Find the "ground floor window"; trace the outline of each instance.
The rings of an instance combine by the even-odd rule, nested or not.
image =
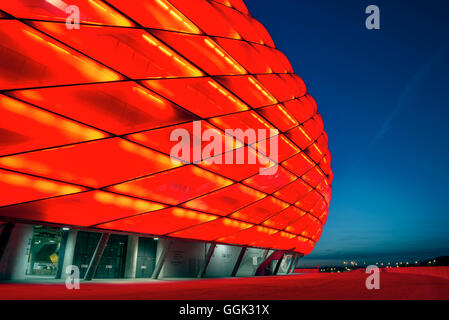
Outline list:
[[[26,274],[36,276],[54,276],[56,275],[61,244],[62,232],[60,228],[57,228],[45,226],[34,226],[33,235],[31,240],[29,256],[28,257],[28,264]]]

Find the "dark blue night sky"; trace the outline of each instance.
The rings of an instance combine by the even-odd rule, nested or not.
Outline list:
[[[295,70],[304,80],[317,102],[329,135],[334,175],[332,203],[329,218],[320,241],[311,255],[303,259],[302,265],[314,265],[353,259],[370,262],[379,261],[412,260],[449,254],[449,126],[449,5],[448,1],[382,0],[361,1],[349,0],[340,1],[330,0],[302,1],[292,0],[245,0],[246,4],[254,17],[263,23],[270,33],[277,47],[287,55]],[[365,25],[365,8],[371,4],[379,6],[381,13],[381,30],[366,30]]]

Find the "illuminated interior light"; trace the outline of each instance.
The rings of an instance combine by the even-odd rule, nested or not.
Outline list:
[[[183,21],[183,19],[172,10],[169,10],[170,14],[174,16],[174,17],[180,21]]]
[[[233,96],[229,95],[228,97],[232,102],[237,103],[238,102]]]
[[[156,0],[156,2],[171,14],[176,19],[181,22],[187,27],[195,33],[196,33],[199,31],[194,24],[189,21],[190,20],[185,19],[182,17],[176,12],[172,9],[176,9],[170,4],[168,4],[164,1],[160,0]],[[171,5],[171,9],[170,7]]]
[[[261,124],[265,126],[266,128],[270,129],[274,128],[270,125],[269,125],[267,121],[266,121],[256,113],[254,112],[250,112],[251,116],[258,120]]]
[[[226,6],[232,8],[232,7],[231,3],[227,0],[226,0],[219,2]]]
[[[66,54],[70,54],[69,52],[62,48],[52,43],[45,40],[41,37],[27,30],[23,30],[26,31],[24,32],[36,39],[44,42],[49,45],[53,48],[57,50]]]
[[[214,49],[216,48],[214,44],[208,39],[204,39],[205,43],[210,47]]]
[[[304,130],[301,126],[298,127],[299,129],[308,140],[311,141],[313,140]]]
[[[238,100],[228,91],[213,81],[209,80],[208,81],[209,85],[211,85],[214,89],[218,90],[218,92],[226,97],[235,104],[242,108],[245,108],[246,110],[246,106],[243,103]]]
[[[137,87],[133,87],[133,89],[143,94],[148,97],[152,100],[159,103],[164,104],[164,101],[152,94],[147,90],[142,89],[144,88]]]
[[[124,184],[121,184],[114,186],[113,189],[118,192],[132,194],[142,196],[146,194],[147,192],[148,191],[144,188],[142,188],[137,186],[133,186]]]
[[[321,168],[317,167],[318,173],[322,176],[324,177],[325,175]]]
[[[159,51],[160,50],[165,54],[170,57],[171,57],[174,55],[171,53],[163,47],[162,46],[158,46]]]
[[[225,57],[225,60],[230,64],[234,65],[233,61],[230,59],[228,58],[230,57]]]
[[[51,172],[51,168],[46,165],[41,163],[28,160],[24,160],[19,158],[13,157],[3,157],[1,158],[0,159],[0,165],[1,165],[7,168],[19,170],[24,169],[29,169],[34,173],[42,175],[46,175]]]
[[[107,13],[111,16],[115,18],[117,22],[118,21],[122,21],[120,22],[126,21],[126,20],[116,14],[109,9],[110,8],[105,7],[101,4],[94,0],[89,0],[89,2],[98,8]]]
[[[210,81],[208,81],[209,84],[216,89],[218,89],[218,87],[214,82]]]
[[[253,226],[253,224],[251,224],[227,218],[223,218],[222,221],[225,226],[230,226],[243,229],[246,229]]]
[[[164,3],[164,2],[160,0],[156,0],[159,4],[167,10],[171,9]]]
[[[249,80],[256,88],[257,89],[271,101],[273,102],[273,104],[278,102],[272,95],[263,88],[262,87],[259,83],[250,76],[251,77],[248,77]]]
[[[158,210],[166,207],[163,205],[139,199],[135,199],[121,195],[117,195],[109,193],[102,191],[95,191],[94,195],[94,199],[102,203],[106,204],[110,204],[126,208],[135,209],[141,212]]]
[[[219,48],[218,45],[215,44],[210,40],[206,38],[205,40],[204,38],[204,42],[212,49],[229,64],[233,66],[235,68],[241,73],[246,73],[246,71],[238,64],[228,55]]]
[[[225,89],[219,88],[218,87],[218,91],[222,94],[226,96],[230,95],[229,94],[229,93],[224,90]]]
[[[49,181],[41,180],[37,180],[39,181],[35,181],[34,186],[35,188],[40,190],[41,191],[51,193],[55,192],[58,188],[59,187],[55,184]]]
[[[59,9],[65,12],[66,10],[67,4],[64,2],[60,0],[46,0],[46,2],[47,2]]]
[[[69,84],[83,82],[89,82],[89,80],[99,81],[113,81],[123,79],[120,75],[104,66],[80,54],[69,49],[65,49],[63,45],[52,43],[56,41],[43,35],[39,35],[32,29],[22,24],[18,29],[19,34],[16,34],[16,38],[22,38],[21,35],[23,34],[44,45],[42,47],[39,44],[30,42],[25,44],[23,39],[16,43],[20,48],[29,47],[30,52],[25,51],[25,57],[32,60],[38,58],[41,51],[50,49],[58,53],[63,53],[64,57],[56,55],[51,52],[46,52],[47,56],[54,58],[55,65],[47,64],[48,72],[44,72],[45,76],[34,74],[32,78],[40,77],[43,81],[36,82],[36,80],[29,82],[43,86],[50,84]],[[64,77],[61,67],[66,69],[69,73]],[[53,27],[58,24],[49,24]],[[42,48],[47,45],[49,48]],[[18,79],[22,76],[19,75]],[[56,65],[60,67],[58,69]]]
[[[154,46],[158,46],[158,43],[151,38],[147,35],[146,34],[142,34],[142,37],[147,41]]]
[[[295,124],[298,124],[298,121],[292,117],[292,115],[286,110],[285,109],[285,108],[280,105],[277,106],[277,107],[291,122]]]
[[[184,66],[186,66],[186,64],[181,60],[177,57],[175,55],[174,59],[175,61]]]
[[[258,225],[257,227],[257,231],[259,232],[266,233],[270,235],[275,233],[279,231],[276,230],[271,228]]]
[[[214,49],[220,56],[225,57],[225,54],[218,49],[219,48],[214,48]]]
[[[95,1],[93,0],[89,0],[90,4],[91,3],[97,7],[104,11],[106,11],[108,10],[101,5]]]
[[[10,185],[22,187],[31,188],[43,193],[52,194],[68,194],[77,193],[83,191],[84,189],[80,187],[75,186],[52,181],[16,173],[10,172],[6,172],[2,170],[0,173],[0,181]]]
[[[121,139],[119,144],[122,149],[128,152],[130,152],[140,156],[142,156],[153,162],[156,162],[164,165],[169,166],[177,167],[182,165],[181,163],[177,164],[174,164],[168,156],[161,154],[155,154],[155,152],[151,150],[134,143],[124,140]]]
[[[281,231],[280,234],[281,237],[289,238],[290,239],[296,237],[296,236],[297,235],[293,234],[283,231]]]
[[[162,45],[157,42],[159,41],[157,41],[146,34],[142,34],[142,38],[146,40],[147,42],[156,47],[163,53],[169,57],[173,58],[173,60],[185,67],[197,73],[199,73],[198,76],[202,75],[198,70],[191,65],[186,63],[179,58],[176,54],[169,49]]]
[[[249,78],[250,82],[251,82],[255,85],[257,89],[262,90],[262,89],[259,84],[258,84],[251,78]]]
[[[0,98],[0,102],[2,102],[2,107],[12,112],[20,115],[34,120],[55,128],[61,129],[61,128],[76,135],[84,137],[84,139],[88,140],[92,140],[107,137],[107,135],[97,130],[87,127],[81,125],[72,121],[52,114],[35,107],[29,106],[16,100],[4,96]]]
[[[195,27],[194,29],[190,24],[185,21],[183,21],[184,26],[185,25],[193,31],[196,32],[197,31]]]
[[[314,148],[322,155],[323,155],[322,151],[320,150],[316,144],[313,144]]]
[[[301,150],[295,145],[288,139],[284,136],[281,136],[281,139],[285,142],[297,152],[298,152]]]

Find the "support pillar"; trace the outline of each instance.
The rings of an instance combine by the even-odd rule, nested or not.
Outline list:
[[[255,276],[262,276],[266,275],[266,269],[272,261],[282,257],[283,255],[283,253],[279,251],[274,251],[260,264],[255,273]]]
[[[85,275],[84,280],[92,280],[95,274],[106,246],[110,236],[110,233],[102,233],[90,263]]]
[[[273,275],[277,275],[278,272],[282,262],[285,255],[283,252],[281,256],[280,256],[278,261],[273,272]]]
[[[301,257],[303,257],[303,255],[301,254],[297,254],[295,260],[292,265],[291,268],[290,273],[293,273],[296,268],[296,266]]]
[[[207,267],[209,264],[212,256],[215,249],[216,245],[215,243],[211,243],[209,248],[202,266],[201,267],[199,272],[197,278],[203,278],[206,272],[207,268]]]
[[[73,261],[75,250],[77,235],[79,230],[70,230],[68,231],[64,231],[63,237],[61,245],[61,251],[59,256],[58,265],[58,269],[55,279],[64,279],[69,275],[65,273],[68,266],[73,265]],[[65,249],[63,251],[64,237],[66,235]]]
[[[156,262],[155,268],[153,272],[152,277],[154,279],[158,279],[162,270],[163,266],[168,255],[168,253],[172,243],[172,240],[170,239],[166,239],[166,241],[163,247],[162,246],[162,251],[159,256],[159,257]]]
[[[298,260],[298,256],[296,255],[293,262],[292,263],[289,270],[289,273],[293,273],[296,267],[296,264]]]
[[[266,249],[263,256],[263,260],[266,260],[269,254],[270,250],[268,249]]]
[[[286,274],[289,274],[290,272],[291,267],[293,266],[294,262],[296,259],[296,253],[294,253],[291,258],[290,261],[290,262],[287,267]]]
[[[136,278],[136,272],[137,262],[138,250],[139,236],[133,235],[129,235],[128,238],[126,255],[125,268],[124,277],[129,279],[133,279]]]
[[[235,265],[231,274],[231,277],[235,277],[237,273],[244,256],[247,250],[247,247],[242,247],[239,255]]]
[[[0,262],[1,260],[3,255],[6,250],[10,237],[14,227],[14,223],[10,222],[9,222],[5,224],[4,224],[0,232]]]
[[[33,233],[34,226],[29,224],[16,223],[14,224],[8,224],[3,227],[1,238],[1,244],[3,253],[0,262],[0,279],[5,280],[24,280],[25,278],[28,261],[29,252]]]
[[[262,257],[262,261],[259,265],[254,272],[253,276],[256,276],[261,275],[261,265],[264,264],[267,259],[269,255],[270,251],[269,249],[266,249],[263,254]]]
[[[59,253],[58,256],[58,261],[56,275],[55,274],[55,279],[61,279],[61,278],[63,271],[62,269],[63,267],[64,260],[66,248],[68,237],[69,232],[67,231],[62,231],[62,235]]]

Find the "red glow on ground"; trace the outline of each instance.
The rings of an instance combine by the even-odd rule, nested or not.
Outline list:
[[[411,274],[391,272],[382,272],[380,278],[380,290],[367,290],[365,286],[366,274],[362,272],[350,272],[346,273],[327,273],[300,275],[215,279],[179,281],[154,281],[150,280],[139,282],[122,280],[107,282],[82,282],[79,290],[66,290],[64,283],[45,284],[5,283],[0,285],[0,299],[121,299],[190,300],[297,300],[321,299],[356,300],[373,299],[377,300],[392,299],[449,299],[449,279],[437,276]],[[445,268],[444,272],[448,272],[449,268]]]

